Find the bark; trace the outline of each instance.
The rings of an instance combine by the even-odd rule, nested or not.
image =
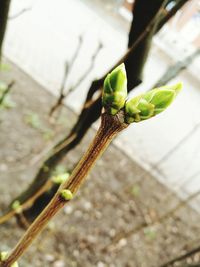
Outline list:
[[[152,39],[158,25],[160,17],[158,13],[158,16],[151,28],[151,29],[140,44],[138,45],[133,54],[129,57],[125,63],[127,71],[128,83],[128,88],[133,88],[142,82],[143,70],[151,47]],[[130,48],[137,39],[139,35],[143,32],[152,20],[157,12],[161,7],[165,1],[156,0],[152,1],[146,0],[136,0],[133,9],[133,19],[130,30],[129,34],[128,47]]]
[[[0,61],[1,59],[2,51],[2,47],[5,34],[7,22],[9,9],[10,4],[10,0],[0,0]]]

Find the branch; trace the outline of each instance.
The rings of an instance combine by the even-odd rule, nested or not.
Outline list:
[[[176,4],[172,7],[172,9],[167,12],[166,10],[162,16],[161,14],[161,18],[159,23],[158,24],[156,31],[157,32],[162,28],[164,24],[165,24],[175,15],[177,11],[181,9],[187,2],[192,1],[190,0],[177,0]]]
[[[32,7],[29,7],[25,8],[21,10],[17,13],[11,16],[10,15],[8,19],[11,20],[18,18],[20,16],[28,11],[29,11],[33,8]]]
[[[200,246],[196,246],[198,247],[194,248],[182,255],[178,256],[171,260],[161,265],[160,267],[168,267],[172,265],[176,262],[183,260],[189,257],[194,255],[195,253],[200,252]],[[200,266],[200,265],[196,265],[199,266]]]
[[[11,82],[10,82],[5,90],[4,90],[0,99],[0,106],[2,104],[5,98],[10,91],[15,82],[13,81]]]
[[[93,69],[95,62],[96,58],[98,55],[100,51],[103,47],[102,43],[100,42],[98,45],[98,46],[95,52],[92,56],[90,63],[90,64],[86,70],[83,74],[77,81],[67,92],[64,97],[65,98],[67,98],[70,93],[76,89],[74,88],[77,88],[85,79]]]
[[[114,244],[116,244],[123,238],[127,238],[133,235],[133,234],[137,234],[137,233],[145,228],[156,225],[156,224],[160,224],[162,223],[171,217],[179,210],[186,205],[191,201],[200,195],[200,190],[192,194],[185,200],[181,201],[172,209],[167,212],[162,216],[158,218],[151,223],[148,223],[145,221],[137,227],[130,230],[124,233],[119,233],[121,234],[116,235],[110,243],[110,244],[102,248],[103,253],[104,252],[107,252],[108,247],[109,247]],[[160,267],[165,267],[163,266],[162,266]]]
[[[64,92],[65,86],[69,73],[71,70],[77,58],[83,42],[83,37],[81,36],[79,36],[79,41],[74,54],[70,62],[71,63],[67,62],[65,63],[65,67],[64,72],[63,79],[61,84],[59,96],[56,103],[52,107],[50,110],[49,114],[50,118],[55,111],[62,103],[63,98],[65,97]]]
[[[181,61],[178,62],[173,65],[169,66],[165,73],[161,76],[161,77],[153,86],[153,88],[156,88],[162,86],[164,84],[166,84],[174,78],[182,71],[186,69],[192,62],[200,53],[200,48],[193,53]]]

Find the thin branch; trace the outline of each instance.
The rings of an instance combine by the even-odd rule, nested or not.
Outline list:
[[[186,69],[200,53],[200,48],[199,48],[190,55],[185,58],[181,61],[176,62],[174,65],[169,66],[165,73],[164,73],[158,81],[154,84],[153,88],[156,88],[161,86],[164,84],[166,84],[178,75],[180,74],[180,72]]]
[[[67,98],[69,94],[75,90],[85,79],[93,69],[96,59],[96,58],[98,55],[100,51],[103,47],[103,46],[101,42],[99,42],[98,46],[95,52],[92,56],[91,59],[90,64],[86,70],[83,74],[77,81],[67,92],[64,97],[65,98]]]
[[[198,247],[194,248],[182,255],[180,255],[165,263],[160,266],[161,267],[168,267],[179,261],[180,261],[192,256],[197,253],[200,252],[200,246],[196,246]],[[197,266],[199,266],[198,264]]]
[[[108,248],[113,245],[118,243],[122,238],[127,238],[133,235],[133,234],[137,234],[137,233],[145,228],[156,225],[156,224],[160,224],[162,223],[173,216],[175,213],[183,207],[187,205],[188,205],[188,203],[198,197],[200,193],[200,190],[191,195],[186,199],[181,201],[173,208],[167,212],[162,216],[158,218],[151,223],[148,223],[145,221],[138,226],[124,233],[120,233],[113,238],[113,239],[108,246],[107,244],[104,248],[103,246],[102,250],[103,252],[107,252]],[[165,266],[160,266],[163,267]]]
[[[22,203],[20,207],[22,211],[22,212],[27,208],[31,206],[34,202],[39,197],[45,192],[51,188],[52,182],[53,181],[49,180],[37,191],[36,191],[34,195],[33,195],[27,200],[23,203]],[[7,213],[1,216],[0,219],[0,224],[2,224],[9,220],[10,219],[17,214],[16,210],[12,210]]]
[[[166,9],[163,10],[163,14],[161,14],[161,18],[158,24],[156,31],[156,34],[163,26],[164,25],[175,15],[177,11],[181,9],[187,2],[192,1],[190,0],[178,0],[175,5],[170,9],[172,10],[166,11]]]
[[[8,94],[15,83],[15,81],[11,81],[7,86],[8,87],[4,90],[0,99],[0,106],[2,104],[5,98]]]
[[[29,11],[33,8],[32,7],[29,7],[25,8],[21,10],[17,13],[11,16],[10,15],[8,19],[11,20],[18,18],[20,16],[28,11]]]
[[[50,110],[49,114],[50,118],[55,111],[61,104],[63,99],[66,96],[64,95],[65,85],[67,80],[70,72],[77,58],[83,42],[83,37],[81,36],[79,36],[79,41],[74,54],[70,62],[71,63],[67,62],[65,64],[65,69],[62,82],[61,84],[59,96],[56,103],[54,104]]]
[[[103,46],[101,42],[100,41],[96,50],[92,56],[91,59],[90,64],[86,70],[83,74],[76,82],[76,83],[69,88],[65,94],[64,91],[64,85],[66,84],[63,85],[63,89],[58,100],[54,106],[52,108],[50,112],[50,116],[63,104],[63,100],[67,98],[69,95],[71,93],[82,83],[93,69],[96,59],[96,58],[98,55]]]

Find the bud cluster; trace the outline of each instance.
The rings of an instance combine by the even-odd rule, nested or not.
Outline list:
[[[125,123],[139,122],[145,120],[154,116],[160,113],[166,109],[173,101],[181,89],[183,84],[179,83],[174,85],[165,86],[151,90],[148,92],[135,97],[127,101],[127,80],[125,66],[124,64],[121,64],[110,73],[107,76],[104,82],[104,88],[102,98],[102,103],[106,111],[107,112],[112,115],[116,115],[122,108],[124,110],[125,118]]]

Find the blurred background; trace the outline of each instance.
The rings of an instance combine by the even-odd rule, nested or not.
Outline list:
[[[61,219],[54,222],[45,233],[47,237],[41,246],[34,246],[23,260],[21,266],[52,266],[59,267],[66,266],[129,267],[154,266],[200,266],[200,229],[199,225],[200,201],[200,62],[200,0],[180,1],[176,0],[165,3],[164,14],[168,14],[178,4],[177,10],[153,37],[143,69],[142,77],[130,92],[131,96],[165,84],[183,83],[183,90],[171,107],[159,116],[145,122],[132,125],[116,139],[92,172],[91,177],[73,204],[67,206]],[[0,129],[0,145],[1,215],[10,212],[9,203],[26,189],[37,173],[38,169],[54,145],[70,131],[82,109],[89,88],[92,82],[103,77],[127,51],[128,41],[130,50],[134,42],[130,44],[130,29],[134,29],[134,7],[138,3],[131,0],[57,0],[11,0],[2,53],[2,67],[0,77],[2,89],[13,82],[3,105],[1,100]],[[87,134],[70,153],[53,167],[57,172],[71,171],[90,141],[100,122],[95,121]],[[18,226],[13,218],[1,225],[1,249],[10,249],[24,230]],[[66,94],[56,109],[51,111],[61,94]],[[143,17],[148,17],[148,10],[140,14],[141,24]],[[151,24],[151,19],[141,32],[148,31]],[[71,229],[69,233],[62,232],[65,224]],[[24,212],[25,220],[30,216],[30,211]],[[37,260],[31,259],[32,252]]]

